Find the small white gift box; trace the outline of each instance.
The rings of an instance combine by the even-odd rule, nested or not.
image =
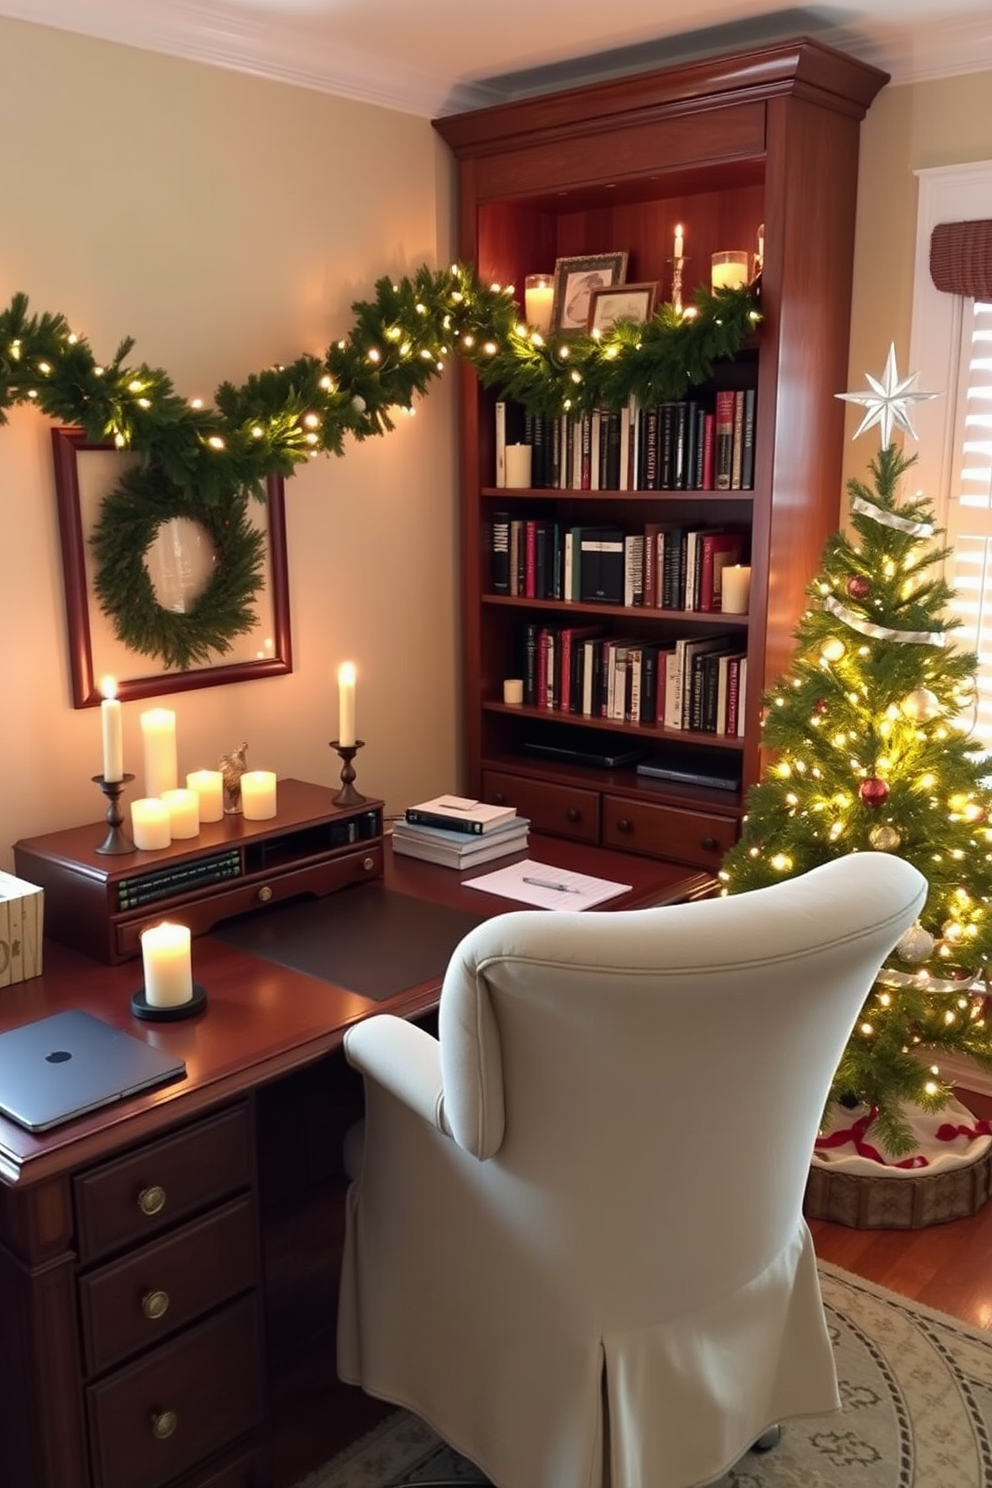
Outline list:
[[[0,988],[38,976],[42,973],[43,910],[44,894],[42,888],[0,871]]]

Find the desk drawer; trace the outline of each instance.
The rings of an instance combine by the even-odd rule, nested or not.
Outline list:
[[[247,1298],[180,1336],[86,1390],[91,1442],[91,1464],[95,1488],[159,1488],[258,1426],[262,1418],[260,1336],[255,1302]]]
[[[600,799],[598,792],[577,787],[551,784],[540,780],[485,770],[482,779],[483,797],[489,803],[514,805],[520,815],[530,819],[533,830],[595,844],[599,837]]]
[[[140,954],[140,934],[150,926],[159,923],[164,916],[177,919],[190,926],[193,934],[205,933],[223,919],[254,911],[264,913],[264,909],[304,893],[323,895],[345,888],[352,884],[382,878],[383,856],[381,843],[377,838],[357,850],[329,860],[287,871],[274,868],[271,874],[234,887],[205,892],[193,899],[164,901],[145,914],[117,921],[113,928],[117,961]]]
[[[82,1278],[79,1289],[86,1372],[95,1375],[144,1348],[160,1342],[184,1326],[254,1285],[256,1276],[254,1204],[245,1197],[227,1205],[201,1220],[190,1222],[170,1237],[142,1246],[139,1250]]]
[[[95,1169],[73,1180],[80,1259],[84,1264],[118,1248],[156,1236],[178,1220],[251,1185],[253,1177],[253,1147],[248,1107],[242,1104]]]
[[[608,796],[603,803],[603,845],[715,870],[737,838],[737,819]]]

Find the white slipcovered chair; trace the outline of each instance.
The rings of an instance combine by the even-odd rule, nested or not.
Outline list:
[[[834,1069],[876,971],[925,901],[926,880],[899,857],[867,852],[845,857],[781,884],[737,896],[641,911],[578,913],[510,912],[485,922],[463,939],[451,958],[440,999],[439,1038],[391,1015],[376,1015],[347,1032],[346,1056],[365,1076],[366,1116],[361,1171],[349,1190],[338,1333],[340,1377],[414,1412],[501,1488],[681,1488],[718,1479],[776,1422],[839,1409],[834,1366],[802,1202],[812,1148]]]

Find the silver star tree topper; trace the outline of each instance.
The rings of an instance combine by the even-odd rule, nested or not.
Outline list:
[[[867,392],[849,392],[835,395],[845,401],[863,405],[867,411],[853,438],[879,423],[882,449],[888,446],[894,426],[905,430],[913,439],[917,438],[909,414],[909,406],[914,403],[931,400],[940,394],[910,391],[919,373],[900,379],[897,369],[894,344],[890,344],[885,370],[881,381],[867,373],[865,378],[873,391]]]

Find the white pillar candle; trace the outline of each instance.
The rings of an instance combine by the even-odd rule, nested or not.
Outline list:
[[[714,291],[724,288],[742,288],[748,283],[749,257],[746,249],[713,253],[711,264],[711,286]]]
[[[684,233],[682,224],[676,224],[673,249],[673,257],[678,260],[684,256]]]
[[[508,679],[503,681],[503,699],[505,704],[512,705],[519,705],[523,703],[523,679]]]
[[[751,576],[751,567],[739,565],[727,565],[722,569],[721,582],[721,612],[726,613],[747,614],[749,607],[749,596]]]
[[[117,782],[123,779],[122,717],[120,700],[116,696],[117,685],[115,678],[107,676],[102,680],[101,725],[102,739],[103,779],[109,782]]]
[[[531,446],[526,444],[507,444],[505,451],[506,485],[509,488],[528,489],[531,485],[532,465],[532,455]]]
[[[356,684],[356,669],[353,663],[347,662],[339,666],[338,674],[339,696],[339,719],[337,743],[342,746],[349,747],[356,744],[355,704]]]
[[[195,790],[188,788],[177,788],[163,792],[162,799],[168,810],[171,840],[193,838],[199,834],[199,796]]]
[[[163,791],[176,788],[178,776],[176,741],[176,716],[173,711],[165,709],[151,709],[140,715],[144,754],[144,788],[147,797],[160,797]]]
[[[186,786],[198,794],[198,818],[201,823],[220,821],[223,817],[223,774],[217,770],[202,769],[186,774]]]
[[[171,841],[171,835],[168,806],[159,798],[139,798],[131,803],[132,834],[136,848],[143,850],[153,850],[168,847]]]
[[[190,1001],[193,995],[190,942],[191,932],[188,926],[167,922],[145,929],[140,936],[142,952],[145,997],[149,1005],[159,1007],[178,1006]]]
[[[547,334],[550,329],[553,304],[554,289],[553,276],[541,274],[526,275],[525,284],[525,317],[527,324],[542,333]]]
[[[277,810],[277,778],[274,772],[262,770],[245,771],[241,778],[242,814],[246,820],[263,820],[275,817]]]

